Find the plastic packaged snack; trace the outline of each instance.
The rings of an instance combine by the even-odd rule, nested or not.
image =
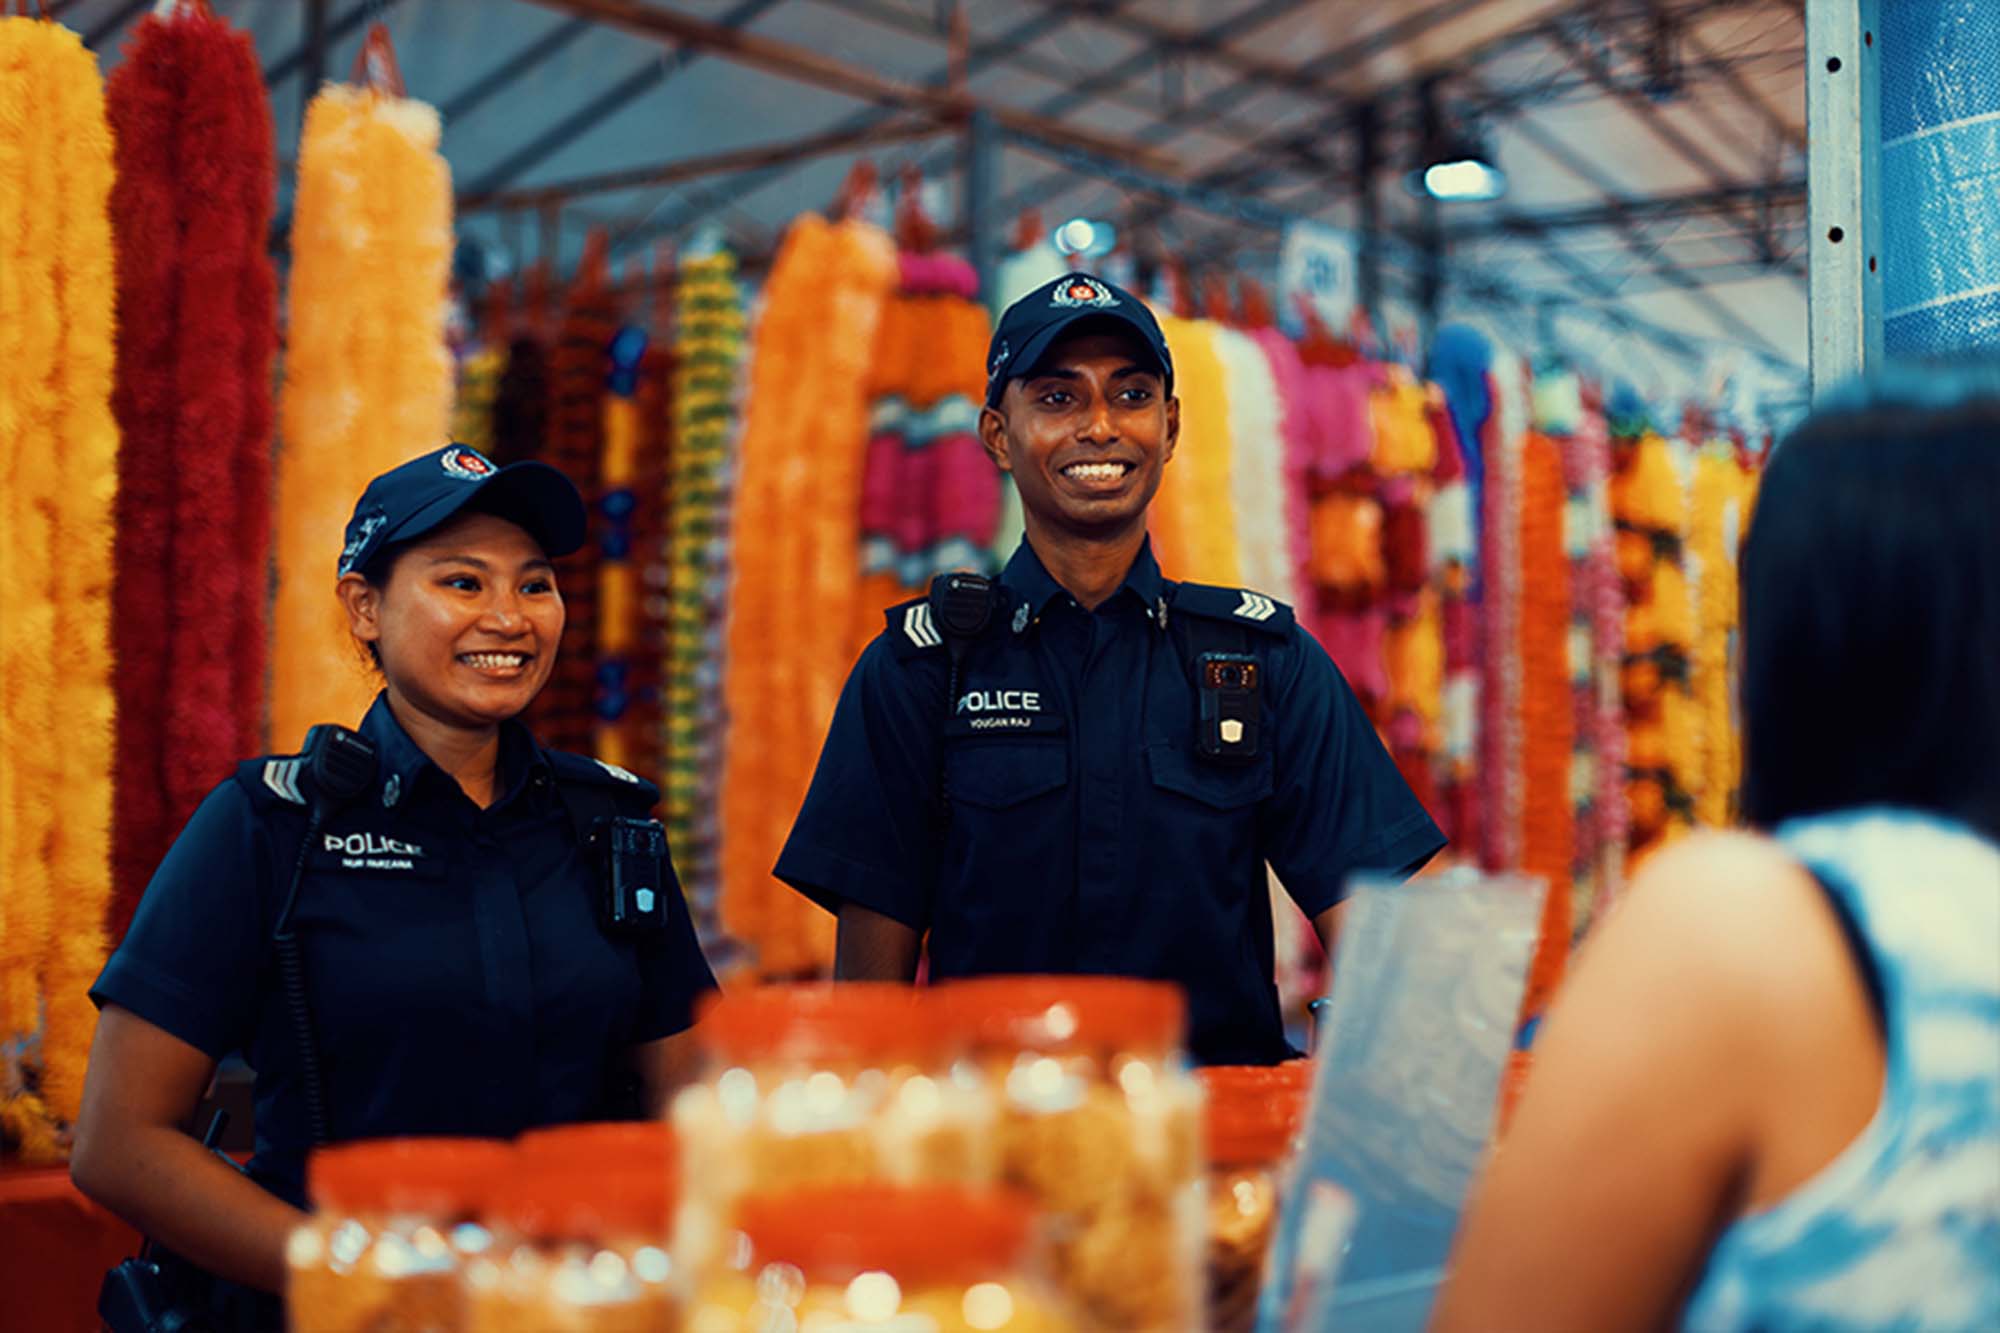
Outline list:
[[[315,1212],[288,1240],[286,1305],[292,1333],[454,1333],[463,1326],[458,1273],[467,1247],[456,1242],[458,1229],[478,1217],[485,1191],[506,1172],[512,1149],[497,1140],[397,1139],[350,1143],[316,1151],[309,1160],[307,1185]]]
[[[925,1333],[1069,1333],[1078,1326],[1061,1314],[1057,1299],[1035,1273],[1032,1204],[1011,1192],[980,1188],[861,1185],[746,1197],[737,1208],[737,1262],[713,1271],[699,1284],[686,1325],[690,1333],[745,1333],[749,1330],[796,1329],[799,1333],[921,1330]]]
[[[1201,1092],[1182,1051],[1185,1010],[1180,992],[1165,984],[1110,977],[987,977],[940,986],[937,998],[954,1026],[970,1035],[988,1080],[999,1092],[1002,1179],[1034,1199],[1057,1287],[1092,1327],[1125,1330],[1178,1330],[1199,1327],[1202,1303],[1201,1265],[1204,1245]]]

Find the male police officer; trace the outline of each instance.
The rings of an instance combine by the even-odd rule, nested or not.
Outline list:
[[[913,979],[924,935],[935,979],[1003,972],[1116,973],[1177,981],[1189,995],[1192,1051],[1204,1063],[1268,1063],[1289,1055],[1273,982],[1273,927],[1265,879],[1266,860],[1329,942],[1347,876],[1360,869],[1412,873],[1445,842],[1398,773],[1338,670],[1285,607],[1255,592],[1166,581],[1148,546],[1146,514],[1179,435],[1171,356],[1156,320],[1134,296],[1094,277],[1072,273],[1028,295],[1007,310],[993,336],[981,439],[996,465],[1016,479],[1027,535],[995,585],[957,575],[938,581],[930,598],[896,606],[846,683],[810,790],[775,874],[839,916],[836,974],[843,979]]]

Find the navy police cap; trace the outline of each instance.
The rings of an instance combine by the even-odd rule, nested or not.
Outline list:
[[[338,569],[340,575],[365,568],[387,547],[423,536],[469,508],[508,519],[527,531],[551,558],[570,554],[583,546],[587,533],[587,512],[577,488],[560,470],[542,462],[524,461],[500,467],[466,445],[451,444],[411,460],[373,479],[360,498],[345,531]]]
[[[997,408],[1009,380],[1023,378],[1035,372],[1053,344],[1071,327],[1084,320],[1116,320],[1135,332],[1157,360],[1167,395],[1173,390],[1173,368],[1165,337],[1155,317],[1142,301],[1123,289],[1094,276],[1072,271],[1010,304],[997,324],[989,348],[986,405]]]

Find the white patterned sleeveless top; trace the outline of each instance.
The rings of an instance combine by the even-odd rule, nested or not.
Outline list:
[[[2000,1330],[2000,849],[1957,824],[1916,813],[1877,809],[1804,820],[1780,828],[1778,838],[1818,879],[1848,917],[1879,978],[1886,1044],[1886,1081],[1878,1112],[1862,1134],[1818,1175],[1771,1208],[1742,1218],[1721,1235],[1683,1320],[1689,1330]]]

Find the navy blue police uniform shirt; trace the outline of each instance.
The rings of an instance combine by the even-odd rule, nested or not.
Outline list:
[[[334,1140],[411,1135],[510,1136],[532,1127],[604,1117],[632,1046],[687,1029],[699,994],[715,986],[678,893],[669,890],[669,930],[637,939],[609,937],[597,925],[596,878],[561,793],[607,787],[619,813],[644,818],[659,795],[654,785],[581,756],[541,749],[517,721],[502,726],[501,798],[483,811],[409,739],[379,696],[359,730],[378,751],[375,785],[328,821],[310,849],[295,911]],[[90,992],[97,1004],[117,1004],[217,1059],[239,1050],[256,1073],[254,1177],[297,1204],[310,1140],[290,1014],[275,969],[271,938],[306,822],[298,760],[249,761],[205,799],[156,872],[130,929]]]
[[[1165,581],[1147,542],[1118,591],[1092,612],[1072,600],[1024,541],[1001,575],[993,620],[968,650],[950,711],[948,654],[923,601],[890,609],[888,628],[867,647],[844,687],[807,798],[775,869],[778,877],[832,912],[853,902],[925,933],[933,978],[1016,972],[1117,974],[1172,980],[1189,994],[1191,1051],[1201,1063],[1270,1063],[1290,1056],[1273,979],[1273,930],[1265,862],[1308,916],[1339,902],[1354,871],[1414,872],[1446,842],[1398,772],[1339,670],[1282,605],[1257,596]],[[1260,756],[1248,764],[1206,760],[1195,750],[1199,703],[1182,634],[1168,632],[1172,617],[1200,614],[1237,623],[1266,665]]]

